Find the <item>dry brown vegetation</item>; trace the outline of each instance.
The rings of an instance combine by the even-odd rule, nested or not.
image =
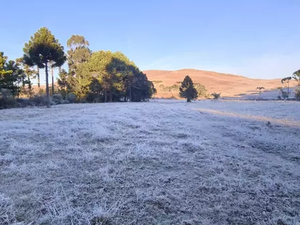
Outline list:
[[[154,82],[157,92],[156,97],[172,97],[172,93],[175,97],[178,97],[178,93],[173,93],[168,92],[160,90],[159,85],[163,84],[165,86],[171,86],[183,80],[186,75],[188,75],[192,78],[194,83],[199,83],[203,84],[209,93],[221,93],[221,96],[226,97],[226,96],[230,97],[254,93],[258,93],[257,86],[263,86],[267,90],[274,89],[280,86],[282,86],[281,79],[253,79],[237,75],[228,74],[209,71],[198,70],[192,69],[183,69],[181,70],[172,71],[162,70],[151,70],[143,71],[147,76],[149,80],[154,81],[163,81],[161,82]],[[294,82],[291,82],[290,86],[295,85]]]

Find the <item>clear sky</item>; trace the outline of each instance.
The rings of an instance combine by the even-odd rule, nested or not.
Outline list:
[[[102,50],[121,51],[137,64],[141,70],[153,69],[176,70],[174,69],[191,68],[237,74],[255,78],[279,78],[290,75],[300,68],[300,0],[148,0],[117,0],[113,1],[95,0],[54,0],[50,1],[30,0],[1,0],[0,48],[11,60],[21,56],[24,44],[40,27],[47,26],[65,47],[68,38],[73,34],[79,34],[85,36],[90,43],[90,48],[94,51]]]

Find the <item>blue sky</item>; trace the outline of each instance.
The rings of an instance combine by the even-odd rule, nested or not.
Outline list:
[[[0,2],[2,21],[0,25],[0,51],[4,51],[10,60],[22,56],[24,43],[41,27],[47,26],[63,45],[72,34],[79,34],[85,36],[90,43],[90,48],[94,51],[102,50],[121,51],[137,64],[142,70],[153,69],[176,70],[174,69],[191,68],[237,74],[255,78],[280,78],[289,75],[300,68],[300,26],[299,22],[300,0],[189,0],[154,0],[150,1],[134,0],[119,1],[89,0],[82,1],[76,0],[69,1],[57,0],[48,1],[46,5],[43,1],[33,0],[26,1],[20,0],[5,0]]]

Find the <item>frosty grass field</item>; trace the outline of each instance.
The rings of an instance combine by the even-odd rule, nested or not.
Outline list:
[[[201,101],[188,104],[181,101],[156,101],[145,103],[82,104],[58,105],[50,109],[42,108],[8,109],[0,111],[0,224],[32,225],[37,224],[103,224],[107,225],[124,224],[172,224],[176,225],[217,224],[223,225],[230,224],[300,224],[300,104],[296,102],[253,102]]]

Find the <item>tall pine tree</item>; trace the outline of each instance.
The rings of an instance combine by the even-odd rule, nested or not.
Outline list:
[[[193,84],[193,82],[191,78],[187,75],[184,79],[180,88],[180,97],[182,98],[186,98],[187,100],[187,102],[191,102],[191,100],[196,99],[198,96],[197,90],[195,88]]]
[[[26,43],[23,50],[24,54],[23,58],[25,63],[30,66],[36,65],[40,68],[45,68],[46,80],[47,105],[48,109],[50,106],[49,80],[48,77],[48,69],[50,65],[50,62],[52,62],[51,67],[59,67],[63,65],[66,60],[63,47],[49,30],[45,26],[35,33],[28,43]]]

